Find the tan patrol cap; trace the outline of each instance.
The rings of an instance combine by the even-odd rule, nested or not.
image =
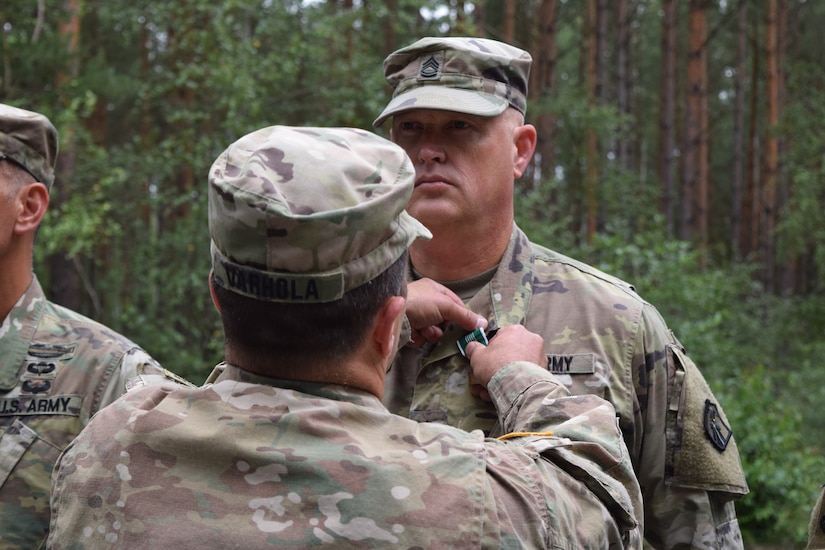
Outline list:
[[[410,160],[400,146],[362,129],[272,126],[250,133],[229,146],[213,163],[209,178],[209,228],[212,241],[212,264],[216,282],[229,290],[258,300],[282,302],[317,303],[338,300],[348,291],[372,280],[396,262],[417,237],[431,238],[430,232],[404,210],[413,191],[415,172]]]
[[[525,115],[528,81],[532,58],[528,52],[504,43],[489,39],[465,37],[429,37],[420,40],[391,54],[384,62],[385,77],[394,90],[392,99],[373,124],[377,128],[389,117],[401,112],[414,109],[437,109],[484,116],[497,116],[510,106]]]
[[[48,118],[41,114],[0,103],[0,159],[7,159],[13,161],[32,175],[37,181],[42,183],[50,189],[54,181],[54,168],[58,152],[58,138],[56,130]]]

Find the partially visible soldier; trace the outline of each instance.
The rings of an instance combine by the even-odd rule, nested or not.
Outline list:
[[[111,329],[47,300],[32,269],[35,234],[47,210],[58,149],[57,132],[44,115],[0,104],[0,320],[0,491],[0,548],[36,549],[45,542],[50,518],[49,504],[50,476],[58,455],[97,411],[124,393],[128,380],[135,382],[173,378],[139,347]]]
[[[809,536],[806,550],[821,550],[825,549],[825,485],[820,489],[820,495],[812,512],[809,524]]]
[[[640,298],[630,285],[596,269],[533,242],[514,223],[514,180],[522,175],[533,154],[537,137],[535,127],[524,122],[531,57],[527,52],[504,43],[482,38],[424,38],[391,54],[384,62],[384,72],[394,94],[375,122],[376,127],[392,118],[391,139],[407,151],[416,168],[416,186],[407,209],[433,232],[432,240],[416,242],[410,249],[412,278],[442,284],[461,298],[473,312],[485,317],[491,330],[518,323],[545,338],[544,363],[575,394],[596,394],[613,403],[644,494],[644,536],[654,548],[741,548],[743,544],[733,501],[748,492],[736,445],[724,413],[702,375],[654,307]],[[471,384],[470,366],[454,344],[465,331],[449,328],[434,345],[403,347],[387,378],[385,401],[390,411],[415,420],[441,422],[471,430],[481,429],[496,436],[498,428],[493,408]]]
[[[99,413],[62,455],[53,478],[51,548],[259,548],[266,546],[357,548],[639,548],[642,538],[633,513],[641,495],[610,405],[597,396],[571,397],[554,375],[534,363],[542,360],[542,339],[519,326],[502,329],[486,347],[471,341],[466,350],[476,377],[490,393],[506,435],[500,441],[447,426],[415,422],[389,413],[381,402],[386,371],[403,336],[408,245],[418,237],[429,238],[429,232],[404,211],[413,188],[414,170],[403,149],[362,129],[271,127],[255,131],[232,144],[212,165],[208,190],[212,261],[210,285],[225,331],[225,359],[202,389],[169,386],[139,387]],[[462,309],[471,328],[478,318]]]

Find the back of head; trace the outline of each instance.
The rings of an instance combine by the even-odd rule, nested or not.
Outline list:
[[[54,181],[54,169],[58,151],[58,139],[56,130],[48,118],[41,114],[0,103],[0,160],[10,161],[30,174],[34,179],[50,188]]]
[[[356,326],[354,304],[345,299],[354,292],[369,292],[369,284],[405,256],[408,245],[418,237],[429,237],[429,231],[404,211],[412,191],[414,179],[412,163],[401,148],[369,132],[357,129],[272,126],[250,133],[229,146],[214,162],[209,177],[209,227],[212,240],[213,279],[225,327],[228,347],[239,343],[244,347],[282,351],[291,349],[295,355],[324,353],[324,340],[341,340],[340,334],[332,338],[325,329],[337,324]]]
[[[498,116],[510,106],[524,115],[526,111],[527,88],[532,58],[528,52],[507,44],[489,39],[469,37],[426,37],[389,55],[384,62],[384,76],[393,88],[392,99],[373,124],[378,127],[388,118],[401,112],[413,109],[438,109],[482,116]]]

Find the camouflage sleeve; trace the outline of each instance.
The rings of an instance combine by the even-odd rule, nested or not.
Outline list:
[[[578,540],[590,543],[602,532],[603,526],[616,531],[627,547],[639,547],[641,543],[641,494],[624,441],[618,428],[615,411],[610,403],[594,395],[571,396],[568,390],[548,371],[530,363],[514,363],[499,371],[490,382],[488,389],[499,413],[499,420],[505,434],[501,438],[540,456],[539,469],[543,471],[544,488],[548,487],[557,508],[564,503],[557,513],[579,518],[573,522]],[[596,510],[589,508],[588,498],[596,500],[601,504]],[[582,497],[582,485],[590,491],[589,497]],[[565,472],[568,476],[560,476],[551,465]]]
[[[822,486],[818,499],[811,514],[808,532],[808,543],[805,549],[812,550],[825,548],[825,486]]]
[[[733,503],[734,499],[748,492],[735,440],[724,411],[699,370],[667,327],[658,312],[647,304],[642,319],[643,325],[633,362],[637,402],[636,428],[629,449],[636,458],[638,476],[645,502],[645,539],[656,548],[672,548],[684,546],[707,548],[743,548],[743,543]]]

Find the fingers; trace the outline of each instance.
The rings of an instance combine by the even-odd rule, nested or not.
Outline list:
[[[407,305],[406,314],[415,336],[419,335],[428,342],[435,342],[440,338],[444,328],[450,323],[454,323],[468,330],[487,326],[487,320],[468,310],[457,295],[442,285],[430,279],[421,279],[408,284],[407,293]]]
[[[420,330],[412,329],[411,332],[411,341],[407,344],[409,347],[418,348],[422,347],[426,343],[436,344],[440,340],[443,334],[443,330],[437,326],[429,326]]]
[[[424,328],[420,331],[423,338],[427,341],[431,343],[435,343],[440,339],[443,334],[443,330],[437,326],[429,326]]]
[[[470,361],[473,374],[479,384],[486,388],[490,380],[499,370],[516,361],[527,361],[540,365],[545,362],[544,345],[543,338],[520,325],[512,325],[500,329],[486,347],[478,342],[470,342],[466,347],[466,354]]]
[[[492,399],[489,394],[489,393],[485,387],[479,384],[470,384],[470,390],[471,394],[483,400],[488,402],[492,401]]]
[[[521,325],[510,325],[502,328],[496,333],[496,337],[491,340],[488,347],[493,348],[500,359],[507,359],[511,362],[518,361],[528,361],[540,365],[545,361],[544,346],[544,341],[541,336],[530,331]]]
[[[479,328],[486,328],[488,324],[487,320],[468,309],[463,305],[459,307],[452,304],[444,304],[440,306],[439,314],[444,321],[454,323],[469,331]]]

